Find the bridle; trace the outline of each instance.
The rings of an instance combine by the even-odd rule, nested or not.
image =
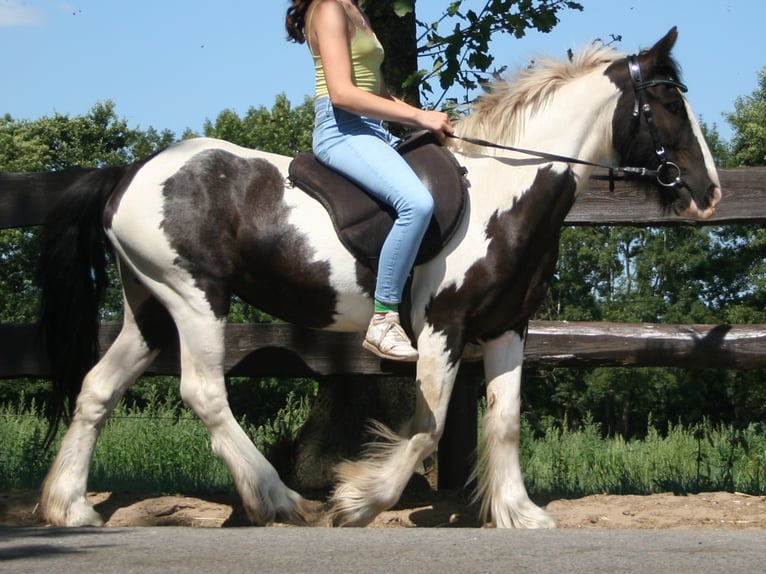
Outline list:
[[[608,170],[608,176],[611,192],[614,188],[614,181],[621,175],[630,175],[640,177],[654,177],[661,186],[674,190],[687,185],[683,180],[680,167],[667,159],[665,148],[661,143],[651,106],[646,96],[646,89],[661,85],[665,85],[677,88],[684,93],[688,91],[686,85],[671,79],[655,79],[647,81],[643,80],[637,55],[630,55],[627,60],[635,98],[633,116],[636,123],[640,122],[642,112],[646,121],[658,161],[660,165],[656,170],[644,167],[614,166],[561,155],[510,146],[506,146],[480,139],[448,134],[448,137],[456,139],[479,146],[505,150],[559,162],[585,165],[602,168]]]
[[[667,85],[676,88],[685,94],[688,90],[682,83],[669,79],[656,79],[648,81],[643,80],[637,56],[631,55],[627,60],[635,96],[633,115],[635,121],[640,121],[640,113],[643,112],[655,150],[655,154],[660,163],[659,168],[652,173],[660,185],[674,189],[685,185],[681,176],[681,170],[678,165],[668,160],[664,147],[661,143],[651,107],[646,96],[646,89],[660,85]]]

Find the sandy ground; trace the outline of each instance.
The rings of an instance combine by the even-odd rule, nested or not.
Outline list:
[[[735,493],[716,492],[682,496],[667,494],[644,496],[598,495],[575,499],[550,500],[545,506],[555,518],[560,528],[628,528],[651,529],[674,528],[735,529],[766,529],[766,497]],[[137,494],[99,492],[88,495],[106,521],[106,526],[160,526],[164,525],[202,527],[243,526],[247,524],[236,495],[172,496],[153,496]],[[470,505],[464,492],[422,492],[415,494],[406,494],[396,507],[381,514],[371,527],[480,527],[476,507]],[[0,492],[0,526],[28,526],[45,524],[37,512],[38,491]]]

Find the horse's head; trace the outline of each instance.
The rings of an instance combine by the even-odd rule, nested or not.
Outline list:
[[[677,38],[677,32],[674,28],[654,46],[626,59],[619,59],[608,67],[606,74],[620,89],[622,93],[613,120],[613,140],[622,165],[646,167],[656,171],[656,184],[665,206],[684,216],[707,218],[712,216],[721,197],[720,185],[712,156],[693,113],[683,94],[686,89],[680,82],[678,68],[670,53]]]

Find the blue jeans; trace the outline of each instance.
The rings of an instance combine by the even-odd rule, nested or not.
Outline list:
[[[409,166],[394,148],[398,141],[379,121],[359,116],[334,107],[327,96],[315,101],[315,123],[313,137],[313,152],[320,162],[344,175],[376,198],[394,209],[397,216],[393,227],[382,247],[376,284],[375,297],[380,302],[391,305],[400,304],[405,284],[412,268],[421,242],[432,217],[434,207],[432,196]]]

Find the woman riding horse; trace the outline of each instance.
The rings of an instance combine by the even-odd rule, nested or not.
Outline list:
[[[396,221],[381,249],[374,301],[374,313],[362,345],[380,358],[413,362],[419,357],[399,321],[399,304],[422,239],[433,216],[433,200],[431,194],[393,146],[399,141],[384,127],[382,120],[396,122],[431,131],[441,140],[454,131],[446,113],[418,109],[390,95],[382,78],[383,49],[357,1],[337,0],[294,0],[287,13],[286,24],[289,38],[300,43],[307,42],[314,59],[316,80],[313,149],[318,160],[355,182],[373,196],[396,210]]]

